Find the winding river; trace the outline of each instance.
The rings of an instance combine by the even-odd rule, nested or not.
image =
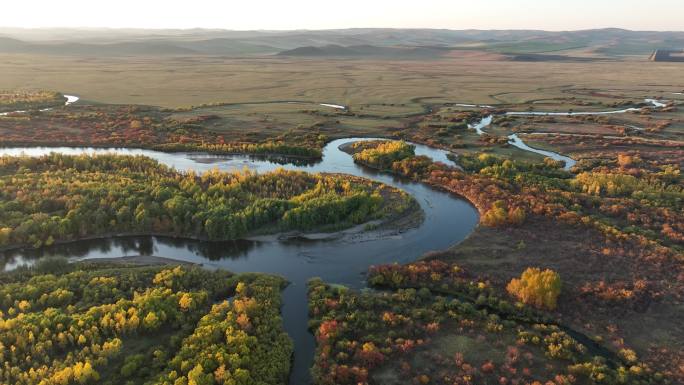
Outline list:
[[[226,171],[250,169],[261,173],[279,168],[309,172],[343,173],[367,178],[399,188],[411,194],[418,202],[424,213],[424,220],[417,226],[402,232],[374,231],[357,234],[350,233],[324,240],[291,239],[283,240],[274,239],[248,240],[229,242],[207,242],[159,236],[132,236],[80,241],[32,250],[13,250],[2,253],[6,271],[48,256],[60,256],[76,260],[119,257],[133,255],[152,255],[202,264],[210,268],[227,269],[236,272],[262,272],[282,275],[292,283],[283,292],[283,313],[284,327],[295,343],[294,363],[290,379],[290,384],[305,384],[310,382],[309,369],[312,363],[315,346],[314,338],[307,328],[308,314],[306,295],[306,282],[313,277],[320,277],[327,282],[343,284],[353,288],[365,287],[364,275],[370,265],[389,263],[407,263],[432,250],[441,250],[460,242],[473,231],[479,220],[477,210],[464,200],[421,184],[379,173],[355,164],[351,156],[338,149],[345,143],[375,138],[346,138],[330,142],[324,147],[322,161],[310,164],[284,163],[259,157],[243,156],[221,156],[193,153],[166,153],[148,150],[120,148],[105,149],[61,147],[26,147],[0,148],[0,155],[21,155],[38,156],[54,152],[67,154],[106,153],[147,156],[175,169],[201,172],[216,168]],[[574,160],[552,152],[530,148],[515,135],[510,135],[511,144],[524,150],[535,152],[566,162],[566,168],[572,167]],[[456,165],[447,158],[448,152],[416,144],[416,153],[450,165]],[[489,115],[470,127],[480,134],[492,123],[493,116]],[[74,96],[67,96],[66,106],[79,100]],[[513,115],[549,113],[528,113],[508,113]],[[345,106],[325,105],[335,108]]]
[[[215,156],[203,154],[179,153],[172,154],[146,150],[128,149],[58,148],[0,148],[0,155],[25,155],[37,156],[54,152],[69,154],[96,153],[112,153],[147,156],[180,170],[205,171],[214,168],[229,171],[247,168],[261,172],[281,168],[312,172],[344,173],[364,177],[403,189],[417,199],[424,212],[424,220],[416,227],[402,233],[377,231],[324,240],[247,240],[232,242],[205,242],[164,237],[118,237],[107,239],[81,241],[34,250],[16,250],[3,253],[7,270],[48,256],[61,256],[73,259],[112,258],[130,255],[153,255],[203,264],[208,267],[226,269],[237,272],[262,272],[282,275],[292,283],[283,292],[283,315],[285,329],[295,342],[295,355],[290,384],[305,384],[309,382],[309,369],[312,363],[315,346],[314,339],[307,329],[308,314],[306,296],[306,282],[313,277],[320,277],[326,281],[358,288],[364,287],[364,274],[371,264],[404,263],[412,261],[428,251],[444,249],[463,240],[474,228],[478,222],[478,212],[467,202],[419,183],[415,183],[372,171],[354,164],[352,157],[338,149],[341,144],[370,138],[351,138],[333,141],[324,148],[322,162],[308,165],[280,164],[264,159],[242,156]],[[449,162],[444,151],[416,144],[416,152],[438,161]]]

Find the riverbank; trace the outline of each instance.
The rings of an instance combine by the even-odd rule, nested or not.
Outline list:
[[[395,237],[403,233],[419,226],[421,222],[425,219],[424,213],[419,204],[413,200],[412,204],[405,210],[397,213],[381,220],[374,220],[345,229],[327,232],[315,231],[317,232],[310,232],[290,231],[271,234],[258,235],[246,237],[247,240],[262,242],[289,241],[295,240],[316,241],[339,241],[347,243],[358,242],[366,242]]]
[[[75,262],[82,262],[104,264],[138,265],[145,266],[177,265],[182,265],[187,266],[196,265],[203,266],[200,264],[163,257],[148,255],[134,255],[132,256],[126,256],[111,258],[99,258],[85,259],[74,261]]]
[[[89,148],[95,150],[108,150],[115,151],[121,149],[158,151],[170,154],[205,155],[218,156],[238,156],[253,157],[257,159],[268,160],[284,163],[289,163],[293,161],[313,162],[318,161],[322,158],[322,154],[310,155],[312,156],[276,152],[270,153],[254,152],[213,150],[199,147],[192,151],[187,149],[183,149],[168,147],[162,144],[154,144],[146,146],[123,144],[95,144],[83,142],[79,142],[67,141],[63,142],[55,141],[44,142],[40,141],[8,141],[0,139],[0,148],[11,149],[11,148],[24,147],[53,149],[57,152],[60,148]]]
[[[117,238],[148,237],[161,237],[182,240],[187,240],[219,244],[227,242],[238,242],[243,240],[261,242],[272,242],[297,240],[324,241],[342,240],[348,242],[357,242],[370,241],[388,238],[402,233],[418,226],[424,219],[424,214],[420,206],[414,202],[408,209],[382,220],[375,220],[340,230],[332,230],[328,232],[315,231],[309,232],[293,231],[277,232],[268,234],[250,235],[240,239],[219,241],[211,240],[206,237],[197,237],[172,233],[139,232],[111,233],[62,241],[57,241],[46,247],[55,246],[62,246],[87,241],[107,240]],[[34,250],[29,245],[11,245],[0,248],[0,253],[23,250]]]

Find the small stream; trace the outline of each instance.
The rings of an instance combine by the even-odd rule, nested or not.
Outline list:
[[[564,155],[551,151],[534,148],[528,145],[516,134],[511,134],[507,136],[509,144],[524,151],[535,153],[551,158],[555,160],[564,162],[564,169],[569,170],[577,164],[576,160]],[[627,109],[604,111],[586,112],[550,112],[528,111],[519,111],[505,112],[504,116],[577,116],[622,114],[630,112],[638,112],[642,108],[625,108]],[[469,128],[476,130],[478,135],[483,135],[487,133],[483,130],[492,124],[494,115],[487,115],[477,122],[473,124],[469,124]],[[651,108],[655,109],[664,108],[667,104],[655,99],[645,99],[644,101],[652,105]],[[457,104],[458,106],[467,107],[482,107],[482,106],[466,104]]]

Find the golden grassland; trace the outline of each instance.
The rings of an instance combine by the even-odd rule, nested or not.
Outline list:
[[[357,107],[367,104],[402,103],[407,105],[403,112],[416,111],[415,98],[429,98],[433,102],[516,103],[567,96],[562,91],[563,87],[589,88],[622,93],[632,92],[637,96],[656,92],[681,92],[684,87],[684,72],[680,63],[657,63],[637,60],[582,63],[558,62],[518,62],[487,60],[449,59],[425,61],[292,59],[271,57],[255,58],[187,57],[159,58],[129,57],[109,58],[58,56],[4,55],[0,65],[0,89],[32,88],[37,89],[52,89],[80,95],[83,99],[105,103],[131,103],[175,107],[220,102],[242,102],[288,100],[305,100],[349,105]],[[590,101],[598,96],[582,95],[582,99]]]

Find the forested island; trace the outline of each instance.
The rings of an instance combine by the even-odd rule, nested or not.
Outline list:
[[[268,173],[210,171],[200,175],[190,172],[178,172],[143,156],[91,155],[72,156],[52,154],[41,157],[0,157],[0,246],[5,248],[22,246],[39,247],[67,241],[120,234],[158,234],[212,240],[235,240],[249,235],[275,233],[292,230],[305,231],[333,231],[375,220],[395,218],[417,207],[414,200],[402,191],[364,179],[331,174],[317,174],[280,170]]]

